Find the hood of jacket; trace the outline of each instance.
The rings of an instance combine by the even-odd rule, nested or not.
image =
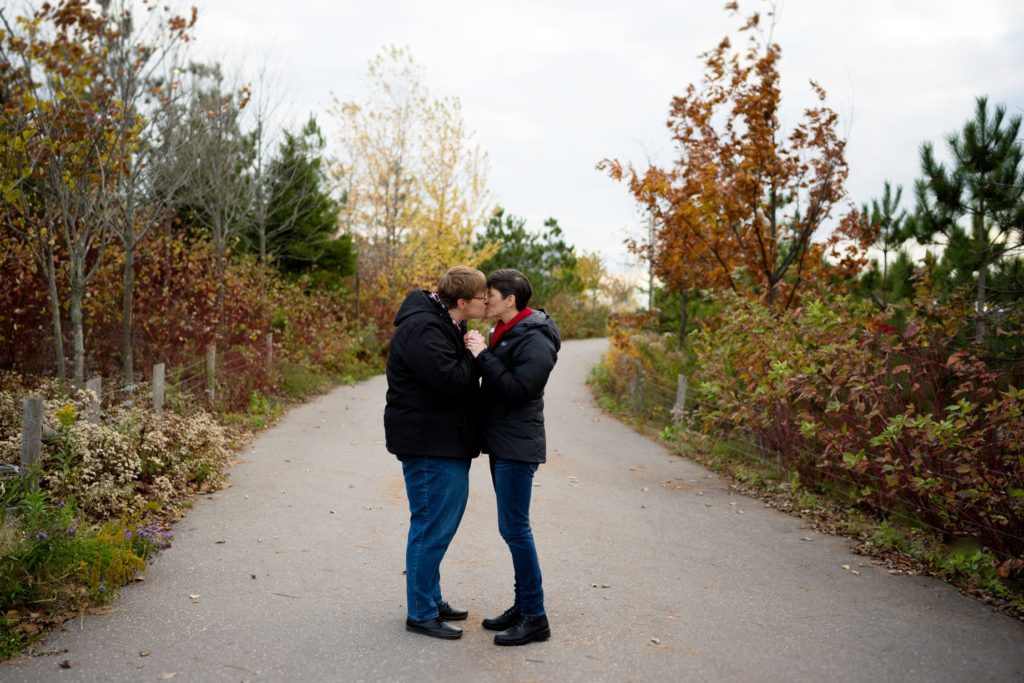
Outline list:
[[[513,343],[518,339],[525,336],[528,332],[536,330],[551,340],[557,353],[560,349],[560,333],[557,326],[548,314],[542,309],[535,309],[533,313],[519,322],[504,333],[498,343],[498,347]]]
[[[430,291],[418,289],[410,292],[396,314],[393,325],[397,326],[402,322],[414,316],[425,315],[438,318],[448,324],[453,324],[450,314],[440,301],[432,298]]]

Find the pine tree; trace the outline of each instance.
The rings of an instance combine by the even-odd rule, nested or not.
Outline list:
[[[329,281],[354,273],[355,257],[350,235],[337,236],[339,203],[332,198],[326,188],[327,178],[323,160],[324,138],[314,117],[310,118],[298,134],[286,132],[276,157],[271,163],[264,192],[268,203],[266,232],[267,252],[277,267],[284,272],[295,274],[317,270]]]
[[[961,131],[950,134],[946,140],[953,161],[950,167],[936,161],[933,145],[928,141],[921,146],[921,160],[924,177],[916,183],[917,215],[912,223],[913,236],[922,244],[944,244],[943,266],[948,269],[953,284],[972,282],[975,290],[975,342],[982,345],[986,335],[986,319],[989,314],[989,282],[993,268],[1022,247],[1022,226],[1024,222],[1024,173],[1021,168],[1022,148],[1020,138],[1021,116],[1007,117],[1006,108],[1001,105],[990,111],[986,96],[976,99],[975,116],[965,124]]]

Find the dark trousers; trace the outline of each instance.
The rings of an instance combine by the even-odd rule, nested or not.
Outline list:
[[[496,496],[499,532],[509,548],[512,556],[515,579],[515,603],[524,617],[544,615],[542,576],[529,518],[529,512],[534,476],[539,464],[502,459],[491,456],[490,461],[491,474]]]
[[[404,458],[402,464],[410,510],[410,524],[406,554],[406,577],[408,617],[416,622],[438,618],[438,605],[442,602],[439,567],[462,518],[468,498],[468,476],[471,460],[423,457]]]

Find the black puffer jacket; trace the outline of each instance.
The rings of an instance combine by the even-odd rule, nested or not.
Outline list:
[[[557,360],[557,353],[560,348],[560,333],[553,320],[542,310],[537,310],[503,333],[496,348],[483,351],[476,358],[483,379],[482,388],[484,396],[484,451],[498,458],[539,463],[546,461],[546,445],[543,408],[544,389]]]
[[[422,290],[414,290],[406,298],[395,318],[396,331],[391,343],[386,372],[388,386],[384,416],[387,451],[401,457],[442,457],[467,459],[480,454],[480,402],[479,375],[475,370],[472,356],[464,347],[465,324],[456,327],[445,307]]]

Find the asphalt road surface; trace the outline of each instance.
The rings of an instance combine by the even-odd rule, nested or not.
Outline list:
[[[751,681],[1007,681],[1024,679],[1024,625],[928,577],[894,576],[849,551],[847,542],[802,528],[800,520],[729,492],[721,479],[606,416],[594,406],[584,378],[605,348],[605,341],[566,342],[546,393],[549,459],[537,473],[532,510],[553,637],[547,642],[509,648],[495,646],[479,620],[508,608],[512,599],[512,561],[497,531],[494,500],[484,459],[473,463],[468,511],[441,569],[445,598],[471,611],[462,640],[440,641],[404,631],[404,560],[407,508],[399,463],[383,446],[384,377],[341,388],[292,411],[281,423],[255,440],[231,471],[231,487],[204,499],[175,527],[175,544],[148,569],[144,582],[126,588],[109,613],[70,620],[31,655],[0,666],[0,681]]]

